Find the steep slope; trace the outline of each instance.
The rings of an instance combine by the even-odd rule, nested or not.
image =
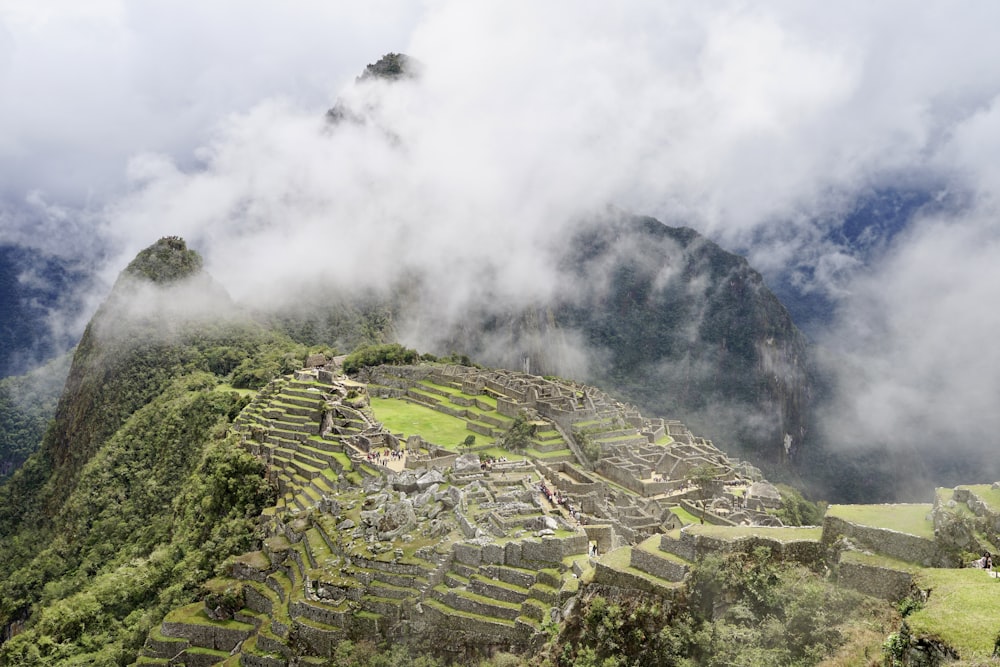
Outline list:
[[[59,664],[68,660],[91,664],[120,664],[134,654],[150,626],[170,607],[187,598],[227,554],[248,547],[260,508],[272,499],[261,464],[224,437],[226,427],[249,398],[221,384],[238,370],[245,382],[302,364],[305,350],[243,318],[222,290],[200,271],[201,259],[178,238],[164,238],[140,254],[120,276],[111,294],[91,321],[77,349],[55,417],[38,450],[0,489],[0,637],[7,640],[0,651],[0,664]]]
[[[581,227],[556,254],[565,282],[552,300],[521,311],[498,313],[482,306],[458,319],[464,323],[442,339],[438,351],[459,351],[489,365],[563,375],[593,382],[654,414],[669,414],[685,421],[732,453],[766,463],[786,462],[794,456],[809,434],[811,386],[806,342],[779,301],[744,258],[727,252],[691,229],[667,226],[652,218],[610,214]],[[434,323],[422,322],[418,327],[430,330]],[[420,313],[409,312],[410,319],[420,319]]]
[[[75,300],[73,287],[86,280],[85,273],[69,263],[22,246],[0,245],[0,378],[24,373],[46,360],[64,352],[74,343],[53,327],[50,318],[55,314],[61,322],[77,316],[82,304]]]
[[[53,415],[69,369],[70,355],[63,356],[23,376],[9,377],[0,380],[0,480],[7,477],[23,464],[27,457],[36,450]]]

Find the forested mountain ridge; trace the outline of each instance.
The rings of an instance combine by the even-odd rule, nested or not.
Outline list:
[[[496,667],[529,661],[554,667],[657,664],[811,665],[838,650],[857,657],[879,651],[886,633],[900,627],[883,649],[891,659],[908,651],[983,654],[983,645],[960,634],[927,644],[953,606],[922,612],[927,582],[963,585],[972,578],[939,571],[996,542],[997,490],[972,486],[938,494],[933,505],[842,508],[827,514],[822,528],[786,528],[779,523],[819,522],[818,510],[788,488],[779,493],[754,466],[731,458],[676,420],[649,417],[593,387],[569,380],[434,361],[408,366],[371,366],[383,362],[415,364],[420,356],[398,345],[364,348],[343,361],[357,376],[339,374],[330,349],[309,348],[252,321],[200,268],[200,260],[179,238],[164,238],[130,263],[91,322],[76,352],[54,420],[36,453],[0,487],[0,665],[236,664],[439,665],[452,661]],[[881,599],[905,603],[916,636]],[[821,575],[835,567],[843,587]],[[502,646],[523,655],[486,655]],[[740,280],[728,280],[726,287],[742,295]]]
[[[807,343],[782,305],[746,259],[726,251],[690,228],[672,227],[652,218],[609,212],[584,225],[554,254],[564,282],[549,300],[525,309],[498,312],[488,305],[472,307],[458,319],[461,324],[437,336],[438,352],[459,351],[488,365],[569,376],[609,388],[651,414],[668,414],[685,421],[733,453],[772,465],[789,463],[811,435],[814,382]],[[422,319],[418,294],[397,318],[425,332],[435,328],[435,322]]]
[[[260,463],[225,438],[225,427],[246,401],[237,391],[219,390],[220,376],[230,377],[239,365],[243,380],[253,384],[256,370],[268,377],[294,366],[300,349],[283,336],[265,331],[237,313],[228,299],[200,270],[200,260],[180,239],[166,238],[146,250],[124,271],[79,343],[53,421],[36,453],[0,487],[0,559],[3,569],[0,598],[0,624],[5,642],[0,657],[4,664],[49,664],[73,657],[113,665],[142,642],[158,607],[186,598],[226,552],[248,545],[259,510],[271,498]]]

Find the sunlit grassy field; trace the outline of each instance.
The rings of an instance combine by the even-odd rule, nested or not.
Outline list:
[[[932,504],[883,504],[881,505],[831,505],[827,511],[827,516],[834,516],[855,524],[888,529],[930,539],[934,539],[933,525],[928,517],[932,508]]]
[[[476,435],[476,445],[492,444],[495,439],[479,434],[474,434],[465,428],[465,421],[425,406],[397,399],[389,399],[371,398],[371,407],[376,417],[391,433],[401,433],[406,437],[419,434],[424,440],[448,449],[458,450],[460,445],[468,435]]]
[[[993,489],[991,485],[987,484],[979,485],[964,485],[957,488],[966,489],[971,491],[989,505],[994,511],[1000,511],[1000,489]]]
[[[907,620],[915,636],[925,635],[939,638],[958,651],[964,664],[980,664],[972,661],[988,661],[992,654],[998,630],[997,621],[1000,616],[1000,579],[992,578],[982,569],[923,569],[916,575],[919,588],[932,590],[925,606],[911,615]]]

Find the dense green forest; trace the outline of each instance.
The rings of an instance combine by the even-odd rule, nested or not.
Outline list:
[[[0,379],[0,480],[4,479],[24,463],[28,456],[38,448],[49,422],[52,418],[68,372],[71,355],[65,355],[26,375]]]

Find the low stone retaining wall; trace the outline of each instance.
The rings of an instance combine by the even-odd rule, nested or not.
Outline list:
[[[240,654],[240,664],[244,667],[287,667],[287,662],[286,660],[265,655],[261,655],[244,652]]]
[[[908,596],[913,586],[912,576],[908,573],[892,569],[859,563],[841,562],[837,567],[837,580],[839,585],[852,589],[867,595],[895,602],[899,601]]]
[[[708,511],[698,507],[687,500],[682,498],[679,503],[684,509],[696,517],[703,518],[705,522],[714,525],[736,525],[732,522]]]
[[[458,617],[448,615],[432,605],[424,604],[422,608],[422,620],[426,623],[436,626],[443,632],[450,636],[459,633],[463,634],[471,643],[494,645],[506,643],[512,643],[516,645],[524,645],[531,636],[520,626],[491,621],[486,617],[476,618],[465,616]]]
[[[145,645],[147,654],[151,657],[169,659],[174,657],[182,651],[190,646],[190,642],[184,638],[178,637],[172,637],[167,640],[155,639],[151,633],[147,638]]]
[[[231,651],[237,644],[245,639],[249,634],[249,630],[232,629],[209,625],[204,625],[188,623],[168,622],[162,622],[161,631],[165,637],[183,638],[187,640],[193,645],[218,650]]]
[[[480,601],[465,597],[457,593],[455,588],[444,591],[433,590],[432,595],[450,608],[471,614],[513,621],[520,613],[520,608],[512,608],[497,604],[492,604],[487,601]]]
[[[932,540],[888,529],[857,525],[838,517],[826,516],[823,522],[823,541],[828,544],[843,536],[877,553],[906,562],[916,563],[926,567],[955,567],[959,565],[954,555],[941,548]]]
[[[798,563],[815,570],[824,564],[827,548],[823,542],[812,539],[792,540],[779,540],[756,535],[730,539],[718,538],[705,535],[696,535],[683,530],[679,539],[675,539],[663,534],[660,541],[660,549],[678,556],[688,561],[694,562],[710,555],[738,552],[747,553],[761,546],[769,548],[773,557],[780,560]]]
[[[685,565],[666,558],[656,556],[638,548],[632,548],[630,562],[633,567],[663,579],[674,582],[682,581],[690,569]]]
[[[296,601],[289,604],[289,614],[293,617],[303,617],[316,622],[331,626],[343,627],[348,624],[351,614],[349,610],[341,610],[326,608],[317,604],[311,604],[301,601]]]
[[[474,593],[505,602],[514,603],[520,603],[527,599],[528,595],[527,591],[520,591],[497,585],[485,580],[479,579],[472,579],[468,586],[468,590]]]
[[[481,568],[481,572],[488,577],[527,589],[535,583],[536,577],[534,573],[510,568],[505,566],[496,566],[486,565]]]
[[[633,589],[659,595],[672,596],[674,591],[671,586],[659,585],[644,578],[629,572],[616,570],[602,563],[598,562],[595,567],[594,582],[608,586],[625,589]]]

